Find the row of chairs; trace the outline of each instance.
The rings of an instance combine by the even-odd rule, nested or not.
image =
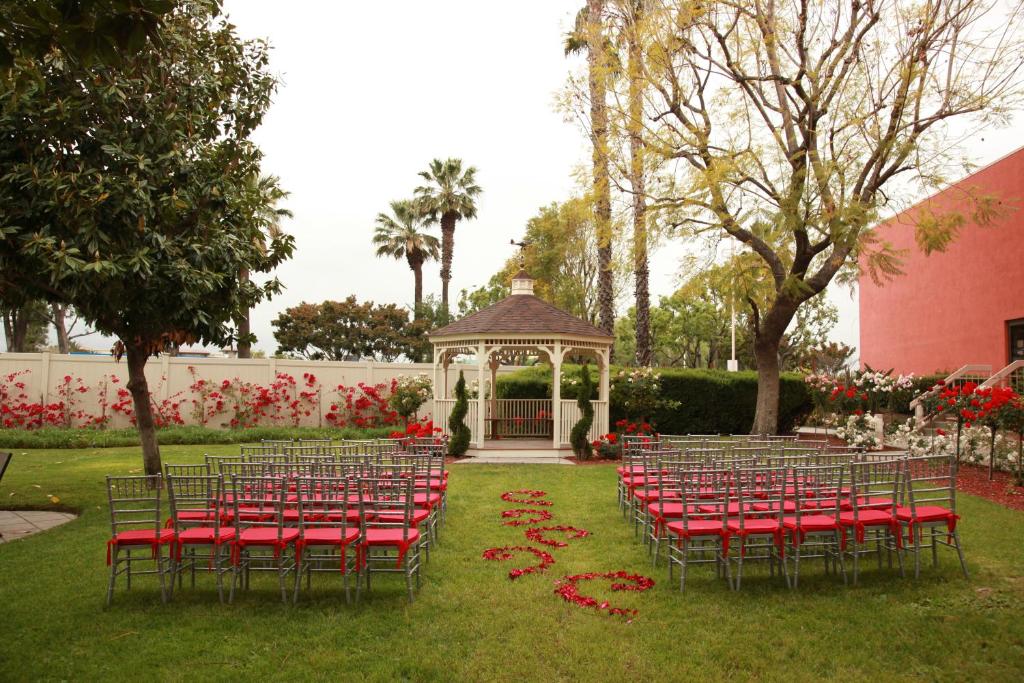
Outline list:
[[[967,570],[957,530],[955,468],[951,458],[942,456],[888,458],[860,453],[829,452],[826,448],[801,456],[729,457],[717,452],[664,450],[660,444],[627,439],[623,444],[625,463],[619,470],[620,491],[625,490],[625,509],[657,565],[662,542],[667,543],[670,580],[676,567],[680,568],[680,589],[684,589],[688,564],[711,563],[735,590],[741,587],[744,563],[756,559],[768,562],[770,575],[780,572],[790,587],[798,586],[801,560],[822,558],[826,572],[838,572],[847,582],[846,560],[852,560],[854,584],[858,581],[862,556],[875,554],[880,568],[885,560],[891,569],[894,558],[903,576],[905,552],[912,552],[916,577],[920,575],[921,554],[930,550],[935,565],[939,546],[955,548],[965,577]]]
[[[283,600],[287,600],[286,582],[293,579],[292,600],[297,601],[303,573],[310,587],[313,572],[341,572],[347,601],[350,597],[350,577],[354,575],[357,601],[364,582],[368,591],[371,573],[399,572],[405,575],[408,598],[413,600],[413,583],[419,588],[421,560],[428,561],[431,546],[437,545],[447,498],[447,471],[435,451],[414,453],[378,450],[358,457],[334,456],[293,461],[223,461],[217,457],[199,465],[166,465],[164,477],[107,477],[112,529],[107,558],[111,569],[106,602],[111,602],[117,577],[124,574],[129,590],[133,575],[159,574],[162,599],[172,598],[175,582],[181,587],[187,573],[194,587],[198,569],[215,573],[219,598],[224,600],[224,576],[232,576],[228,600],[233,600],[236,590],[248,588],[251,570],[269,570],[277,573]],[[170,515],[163,521],[162,491],[165,483]],[[153,563],[153,569],[137,569],[138,563]]]

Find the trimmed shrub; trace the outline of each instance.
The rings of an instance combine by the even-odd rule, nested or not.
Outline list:
[[[720,370],[661,368],[661,387],[664,397],[681,403],[677,408],[657,411],[650,417],[659,432],[669,434],[704,433],[749,433],[755,411],[757,388],[757,375],[754,371],[732,372]],[[812,406],[810,394],[801,376],[794,373],[783,373],[780,382],[779,432],[790,432],[810,413]],[[551,369],[547,366],[536,366],[498,378],[498,395],[504,398],[549,398],[551,394]],[[613,402],[610,408],[610,422],[629,417]],[[563,384],[562,398],[578,398],[579,388]],[[596,367],[590,370],[591,379],[596,379]],[[596,387],[590,395],[596,399]],[[571,367],[565,366],[566,375]]]
[[[581,388],[577,402],[581,413],[581,417],[571,430],[570,441],[574,454],[583,461],[590,458],[592,454],[592,447],[589,440],[589,431],[593,422],[594,414],[593,406],[589,397],[593,392],[592,379],[588,367],[585,363],[580,370]]]
[[[448,421],[449,435],[449,455],[456,456],[461,456],[465,454],[469,447],[471,436],[471,431],[464,421],[468,411],[468,401],[465,378],[460,369],[459,378],[454,389],[456,400]]]

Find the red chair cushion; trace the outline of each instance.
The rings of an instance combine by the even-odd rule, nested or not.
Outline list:
[[[422,492],[420,493],[414,493],[414,500],[413,498],[414,505],[427,505],[432,506],[437,504],[440,502],[441,498],[440,494],[436,493],[430,493]]]
[[[861,497],[856,500],[859,509],[865,509],[891,510],[894,502],[892,499],[879,497]]]
[[[891,514],[882,510],[864,509],[858,511],[858,519],[860,523],[867,526],[886,525],[890,524],[893,518]],[[854,513],[850,511],[840,513],[840,523],[849,526],[855,524]]]
[[[340,522],[343,516],[345,517],[346,521],[355,524],[360,522],[361,520],[358,509],[353,508],[348,510],[344,513],[338,512],[334,512],[322,515],[322,519],[333,522]],[[373,512],[365,514],[368,519],[373,517]]]
[[[151,545],[155,543],[168,543],[174,540],[174,529],[162,529],[158,533],[151,529],[142,529],[140,530],[131,530],[119,532],[112,538],[110,542],[115,545]]]
[[[794,529],[801,528],[805,531],[824,531],[835,530],[838,526],[834,517],[826,515],[813,515],[802,515],[798,521],[795,517],[786,517],[783,521],[783,526],[787,529]]]
[[[776,519],[750,519],[748,518],[744,520],[744,532],[748,534],[766,534],[777,533],[780,527]],[[740,530],[740,524],[739,520],[729,520],[727,524],[728,530],[733,533],[738,533]]]
[[[276,528],[266,527],[262,528],[252,528],[244,529],[238,536],[238,541],[245,545],[274,545],[277,543],[278,533]],[[291,543],[299,537],[299,529],[287,527],[283,529],[281,537],[282,543]]]
[[[186,544],[211,544],[215,541],[217,529],[210,527],[197,527],[184,530],[178,534],[177,539],[179,543]],[[219,537],[221,541],[230,541],[236,536],[236,529],[232,527],[219,527]]]
[[[413,528],[406,530],[394,528],[370,528],[366,530],[365,545],[378,546],[401,545],[403,542],[403,533],[406,535],[407,543],[415,542],[419,537],[420,533],[417,529]]]
[[[302,536],[303,545],[347,545],[358,539],[359,535],[359,529],[346,529],[344,537],[342,535],[342,529],[339,527],[316,527],[305,529]]]
[[[681,536],[691,536],[722,535],[728,533],[722,526],[721,521],[707,520],[687,520],[686,525],[682,522],[670,522],[667,526],[668,532]]]
[[[374,517],[374,521],[390,523],[398,523],[403,521],[404,515],[400,513],[394,514],[388,512],[383,514],[378,514]],[[413,511],[411,520],[413,525],[418,525],[429,517],[429,510],[418,508]]]
[[[753,503],[751,507],[755,512],[764,512],[777,511],[779,506],[777,502],[772,502],[768,503]],[[792,513],[796,511],[796,504],[794,500],[782,500],[782,508],[784,513]]]
[[[922,523],[938,521],[947,521],[950,517],[952,513],[947,509],[940,506],[918,506],[916,509],[917,514],[915,518],[910,507],[899,506],[896,511],[896,516],[900,521]]]

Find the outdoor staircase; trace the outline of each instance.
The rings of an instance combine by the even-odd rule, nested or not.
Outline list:
[[[477,464],[573,464],[567,457],[573,453],[570,448],[553,449],[549,440],[530,440],[508,439],[499,441],[489,440],[485,442],[485,448],[471,448],[467,453],[468,458],[458,463]]]
[[[1009,387],[1020,393],[1024,393],[1024,361],[1018,360],[993,373],[991,365],[977,364],[965,365],[944,379],[944,387],[960,386],[968,382],[975,382],[980,388]],[[924,412],[924,403],[927,398],[939,394],[942,389],[933,387],[916,398],[909,404],[916,418],[924,420],[924,433],[933,433],[938,429],[943,429],[947,434],[955,431],[956,417],[945,412],[938,415],[926,416]]]

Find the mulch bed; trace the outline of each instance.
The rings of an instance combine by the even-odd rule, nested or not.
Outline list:
[[[1024,487],[1014,486],[1013,477],[1009,472],[996,471],[992,482],[988,478],[988,468],[963,463],[958,470],[957,487],[959,491],[982,497],[1003,505],[1012,509],[1024,511]]]

